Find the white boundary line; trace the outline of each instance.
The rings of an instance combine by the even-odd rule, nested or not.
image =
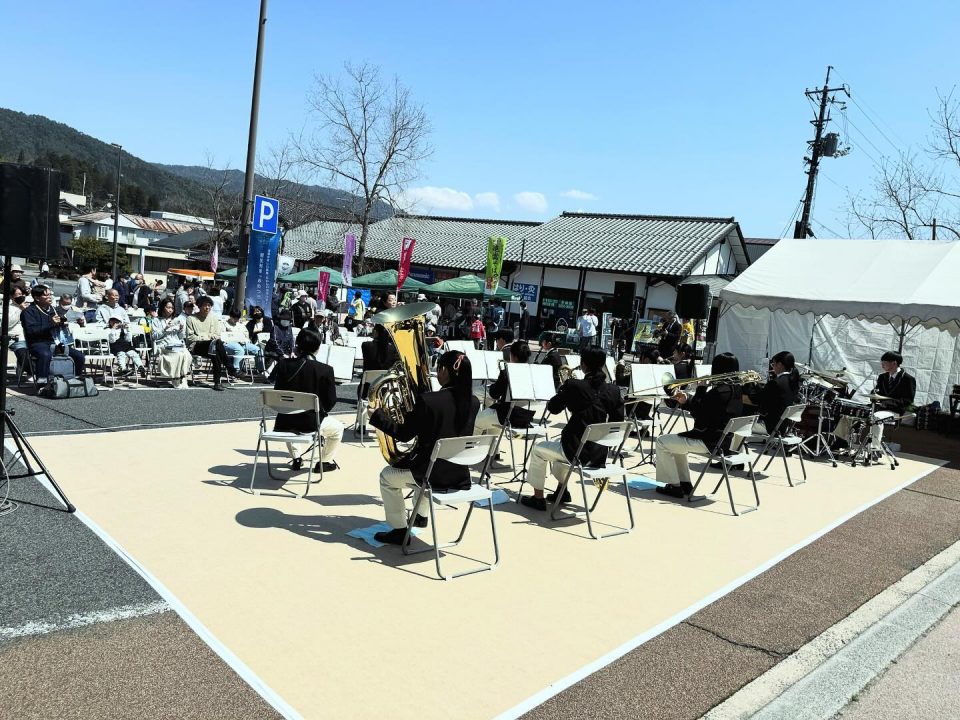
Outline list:
[[[585,678],[598,671],[707,606],[746,583],[852,518],[936,470],[946,465],[946,461],[937,461],[931,468],[901,483],[882,495],[843,516],[757,567],[645,632],[640,634],[606,654],[557,681],[496,717],[496,720],[514,720]]]
[[[0,640],[7,640],[85,627],[90,625],[147,616],[166,612],[172,610],[166,601],[159,600],[152,602],[121,606],[87,613],[75,613],[58,622],[32,621],[16,627],[0,627]]]
[[[301,720],[302,716],[277,693],[264,682],[238,657],[211,632],[164,584],[134,558],[117,542],[91,519],[78,509],[74,515],[93,532],[147,582],[205,643],[256,692],[282,716],[291,720]],[[59,503],[44,474],[39,474],[36,478]],[[15,455],[16,447],[11,440],[4,440],[4,446],[11,455]]]

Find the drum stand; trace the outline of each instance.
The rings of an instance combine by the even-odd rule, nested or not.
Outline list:
[[[824,413],[826,409],[826,403],[821,400],[817,403],[819,407],[817,426],[817,432],[809,436],[802,441],[799,446],[799,452],[808,454],[811,459],[819,459],[825,452],[833,467],[837,467],[837,462],[830,448],[830,445],[823,430]],[[812,443],[812,447],[807,443]]]

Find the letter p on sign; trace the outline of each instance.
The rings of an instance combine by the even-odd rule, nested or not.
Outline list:
[[[279,200],[267,197],[256,195],[254,199],[252,230],[267,233],[272,235],[276,233],[278,228],[279,204]]]

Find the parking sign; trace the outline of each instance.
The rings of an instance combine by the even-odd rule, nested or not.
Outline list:
[[[278,228],[279,204],[279,200],[263,196],[256,195],[254,199],[254,203],[252,225],[252,230],[267,233],[272,235],[276,233]]]

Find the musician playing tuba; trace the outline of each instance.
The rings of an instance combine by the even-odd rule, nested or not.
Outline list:
[[[380,476],[380,488],[387,522],[393,529],[375,534],[375,539],[382,543],[400,545],[406,535],[407,518],[403,494],[405,489],[423,481],[430,463],[430,458],[437,441],[444,438],[470,436],[481,404],[472,391],[472,371],[470,362],[466,355],[458,351],[447,351],[438,359],[437,378],[441,385],[441,390],[421,393],[416,397],[412,412],[397,423],[383,408],[371,406],[369,424],[400,442],[416,441],[414,448],[393,465],[382,469]],[[468,490],[471,485],[469,469],[443,460],[436,460],[430,482],[436,492]],[[427,527],[428,511],[421,497],[421,506],[415,508],[415,527]]]
[[[679,406],[690,412],[694,419],[694,429],[677,434],[661,435],[656,442],[656,480],[666,485],[656,488],[656,492],[674,497],[686,497],[692,490],[687,453],[709,455],[720,439],[729,420],[743,413],[742,386],[733,382],[719,382],[705,387],[698,387],[692,398],[684,392],[679,392],[672,396]],[[714,373],[720,375],[739,372],[739,360],[731,353],[722,353],[714,358],[712,368]]]

